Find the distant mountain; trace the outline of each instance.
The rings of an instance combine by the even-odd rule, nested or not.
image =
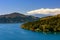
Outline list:
[[[41,17],[51,16],[51,14],[33,14],[33,16],[38,17],[42,18]]]
[[[35,21],[39,19],[38,17],[30,16],[25,15],[20,13],[15,12],[13,13],[4,15],[0,15],[0,23],[17,23],[24,22],[28,22]]]
[[[25,29],[26,29],[39,32],[41,31],[46,32],[60,32],[60,14],[53,16],[49,16],[41,18],[38,20],[33,22],[29,22],[22,25],[22,28]]]

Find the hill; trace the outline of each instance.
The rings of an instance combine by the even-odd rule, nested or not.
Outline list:
[[[39,17],[40,18],[48,16],[52,16],[52,14],[34,14],[31,16]]]
[[[31,22],[26,23],[21,26],[23,27],[21,28],[30,30],[34,31],[38,31],[51,32],[60,32],[60,14],[53,16],[49,16],[41,18],[39,20]]]
[[[30,16],[25,15],[20,13],[15,12],[13,13],[4,15],[0,15],[0,23],[16,23],[25,22],[29,22],[34,21],[38,19],[38,17]]]

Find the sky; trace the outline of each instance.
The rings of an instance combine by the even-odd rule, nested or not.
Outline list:
[[[51,12],[50,13],[51,9],[57,11],[55,10],[59,10],[58,12],[60,12],[60,5],[60,0],[0,0],[0,15],[13,13],[14,12],[18,12],[24,14],[34,14],[38,13],[39,10],[39,12],[40,13],[44,14],[42,13],[44,12],[40,12],[41,10],[42,8],[45,13],[44,9],[45,11],[46,9],[49,10],[50,14]],[[38,10],[37,12],[35,13],[36,10]],[[32,13],[30,12],[33,11]],[[55,12],[54,11],[54,13],[55,13]]]

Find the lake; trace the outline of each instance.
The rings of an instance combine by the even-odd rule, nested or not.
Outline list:
[[[21,29],[21,24],[23,23],[17,23],[15,24],[0,24],[0,40],[60,40],[60,33],[56,34],[50,33],[52,34],[47,34],[40,32],[35,32],[27,30]]]

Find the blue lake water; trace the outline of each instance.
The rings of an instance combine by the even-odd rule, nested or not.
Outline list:
[[[19,23],[17,24],[0,24],[0,40],[60,40],[60,33],[56,34],[47,34],[36,32],[29,31],[27,30],[21,29],[21,24],[23,23]]]

